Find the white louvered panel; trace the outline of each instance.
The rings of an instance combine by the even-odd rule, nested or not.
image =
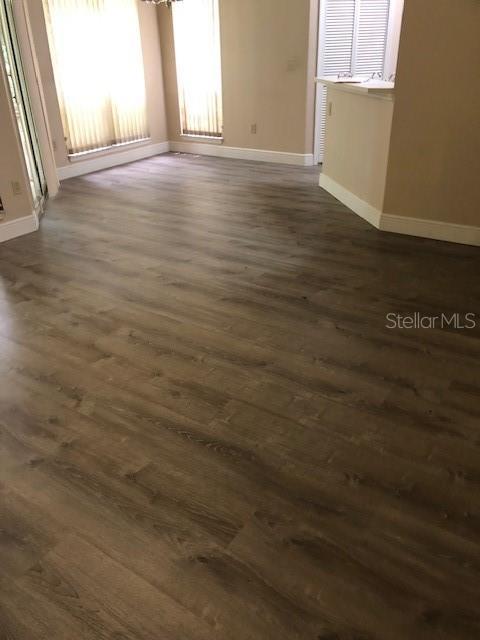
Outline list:
[[[318,146],[319,162],[323,162],[325,146],[326,129],[327,105],[327,90],[326,86],[321,86],[320,103],[320,122],[318,131],[316,133],[318,136]]]
[[[383,72],[384,66],[389,20],[390,0],[357,0],[359,5],[357,9],[358,13],[354,42],[353,71],[358,74],[367,75],[378,72]]]
[[[352,55],[355,9],[355,0],[324,0],[326,3],[324,17],[324,23],[322,31],[323,37],[323,42],[319,43],[323,50],[322,75],[330,75],[350,71]]]

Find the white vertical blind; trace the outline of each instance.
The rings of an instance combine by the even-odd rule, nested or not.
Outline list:
[[[45,12],[56,85],[68,153],[72,155],[147,138],[148,134],[143,61],[136,0],[44,0]]]
[[[183,0],[172,5],[178,93],[182,134],[222,138],[223,132],[221,65],[219,17],[218,0]]]
[[[322,76],[348,72],[367,76],[377,72],[383,73],[389,25],[390,4],[393,0],[321,0],[320,9],[319,54],[318,75]],[[325,137],[327,98],[326,87],[320,87],[319,92],[319,127],[316,134],[320,161],[323,160]]]

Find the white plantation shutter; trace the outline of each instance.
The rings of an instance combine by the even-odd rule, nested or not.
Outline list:
[[[323,49],[322,74],[327,75],[336,74],[340,72],[347,72],[351,70],[351,66],[353,47],[353,40],[355,25],[355,12],[356,0],[324,0],[325,4],[324,13],[324,23],[321,30],[321,45]]]
[[[389,20],[390,0],[361,0],[357,2],[356,29],[352,59],[352,72],[363,75],[370,75],[377,72],[383,73],[385,58]]]
[[[318,76],[333,75],[346,72],[368,76],[376,72],[383,72],[389,24],[389,17],[391,0],[320,0],[319,60],[318,69]],[[318,97],[320,104],[320,115],[317,145],[320,163],[323,159],[325,136],[326,112],[327,106],[326,102],[327,90],[320,84]]]

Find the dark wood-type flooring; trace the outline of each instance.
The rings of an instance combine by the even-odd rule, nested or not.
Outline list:
[[[385,314],[480,312],[480,249],[378,232],[317,187],[317,170],[179,155],[166,155],[63,182],[61,194],[49,204],[40,232],[0,245],[0,639],[5,640],[467,640],[480,639],[480,330],[387,330]]]

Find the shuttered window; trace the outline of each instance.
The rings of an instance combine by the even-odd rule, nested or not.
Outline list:
[[[374,73],[383,73],[389,30],[391,6],[395,0],[321,0],[320,9],[319,53],[318,76],[324,76],[347,72],[368,76]],[[325,133],[327,90],[320,84],[317,95],[319,102],[319,115],[317,119],[317,159],[321,162],[323,158]]]
[[[322,49],[322,75],[331,75],[343,72],[350,72],[352,65],[353,43],[357,2],[356,0],[323,0],[324,12],[320,35],[320,45]]]
[[[355,25],[352,52],[352,72],[359,74],[383,73],[388,32],[390,0],[356,0]]]

